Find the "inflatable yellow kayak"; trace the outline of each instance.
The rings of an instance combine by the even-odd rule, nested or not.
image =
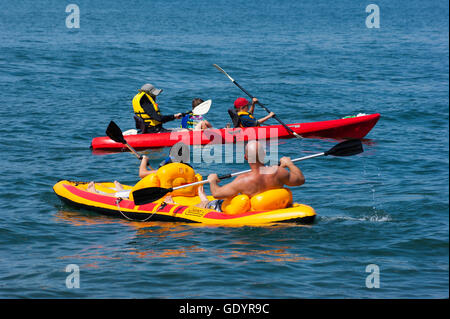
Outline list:
[[[200,203],[200,198],[196,196],[179,196],[173,195],[173,203],[165,203],[163,199],[143,205],[137,205],[125,195],[128,191],[132,190],[133,186],[122,185],[124,191],[116,192],[114,183],[96,183],[95,187],[98,192],[87,191],[88,182],[80,182],[63,180],[55,184],[53,188],[62,201],[79,208],[95,211],[107,215],[138,221],[168,221],[189,222],[222,225],[256,225],[286,222],[313,224],[316,214],[313,208],[306,205],[294,203],[286,208],[270,210],[252,210],[230,214],[214,210],[195,206]],[[207,199],[214,200],[210,195]]]

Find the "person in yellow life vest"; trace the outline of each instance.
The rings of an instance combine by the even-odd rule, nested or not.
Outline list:
[[[249,101],[244,98],[240,97],[235,100],[234,105],[237,114],[239,118],[239,127],[253,127],[258,126],[269,119],[275,115],[273,112],[262,118],[257,120],[253,115],[255,105],[258,101],[258,99],[253,97],[251,105],[249,109]]]
[[[136,96],[132,100],[133,109],[135,114],[136,128],[141,129],[142,133],[150,133],[171,132],[163,127],[162,124],[182,117],[182,113],[179,113],[171,115],[162,115],[158,105],[156,102],[156,98],[162,91],[162,89],[157,89],[151,84],[148,83],[143,85]]]

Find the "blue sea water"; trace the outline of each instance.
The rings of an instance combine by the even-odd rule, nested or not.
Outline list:
[[[448,1],[375,1],[380,9],[380,28],[367,28],[365,7],[373,1],[205,1],[116,1],[72,1],[80,7],[80,28],[68,29],[66,23],[68,1],[3,0],[0,4],[0,142],[2,147],[0,185],[0,298],[448,298],[449,268],[449,42]],[[317,158],[299,164],[306,177],[306,185],[293,189],[294,200],[313,206],[319,216],[312,226],[220,227],[156,222],[138,223],[107,217],[63,205],[51,189],[59,179],[107,181],[115,180],[131,184],[137,182],[138,161],[129,153],[95,156],[89,148],[92,137],[103,136],[110,119],[124,129],[134,128],[130,101],[142,84],[149,82],[164,89],[159,100],[164,115],[187,110],[193,97],[214,100],[207,118],[217,128],[230,121],[226,109],[243,93],[211,65],[215,62],[286,122],[308,122],[332,119],[360,113],[381,113],[381,119],[364,141],[365,153],[347,158]],[[281,141],[278,147],[280,156],[300,157],[329,149],[337,141],[313,139]],[[195,169],[204,176],[213,172],[234,172],[248,168],[243,164],[196,163]],[[66,267],[69,263],[80,266],[80,288],[66,288]],[[380,288],[366,288],[367,266],[375,263],[380,269]],[[154,167],[168,154],[168,149],[148,152]]]

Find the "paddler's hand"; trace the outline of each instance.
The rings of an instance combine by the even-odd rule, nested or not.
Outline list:
[[[178,114],[174,114],[175,119],[180,119],[182,117],[182,113],[176,113]]]
[[[269,114],[269,118],[271,118],[276,114],[274,112],[270,112]]]
[[[217,174],[210,174],[208,177],[208,182],[211,184],[216,184],[221,181],[219,180],[221,179],[219,179]]]
[[[279,162],[280,162],[280,167],[288,167],[294,164],[292,162],[290,158],[291,157],[282,157]]]
[[[252,104],[255,104],[259,102],[259,101],[255,96],[252,100]]]

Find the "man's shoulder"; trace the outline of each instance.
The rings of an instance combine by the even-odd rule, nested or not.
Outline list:
[[[265,174],[272,175],[273,178],[279,181],[281,181],[287,177],[288,175],[289,177],[289,172],[286,168],[276,165],[272,165],[274,166],[267,166],[267,173]]]
[[[277,173],[279,167],[277,165],[274,165],[270,166],[265,166],[260,168],[260,174],[267,175],[272,174],[272,175]]]

